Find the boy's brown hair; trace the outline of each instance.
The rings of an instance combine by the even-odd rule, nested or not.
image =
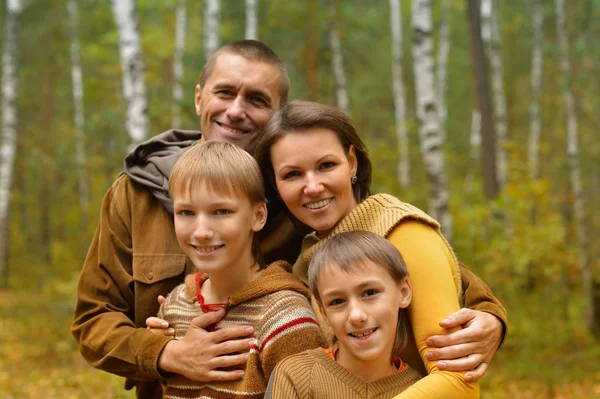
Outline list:
[[[205,183],[211,191],[218,191],[246,198],[254,205],[265,201],[265,187],[261,172],[256,162],[249,153],[230,143],[211,140],[204,142],[200,141],[182,155],[172,168],[169,180],[169,196],[172,198],[183,193],[189,193],[200,182]],[[265,267],[258,241],[258,235],[254,234],[252,246],[252,254],[261,267]]]
[[[365,259],[386,269],[395,282],[399,283],[408,277],[408,272],[404,261],[398,249],[386,239],[374,233],[363,231],[351,231],[337,234],[325,242],[315,253],[312,258],[308,271],[309,290],[321,307],[322,303],[318,290],[319,276],[324,269],[332,266],[340,268],[347,275],[357,268],[365,267]],[[399,309],[396,339],[394,345],[394,352],[398,353],[404,349],[408,338],[408,332],[407,328],[408,320],[406,309]]]

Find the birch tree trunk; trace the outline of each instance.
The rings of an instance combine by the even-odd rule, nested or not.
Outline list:
[[[472,49],[473,65],[476,81],[479,111],[481,115],[481,153],[480,160],[481,164],[485,195],[487,199],[493,199],[499,194],[499,186],[497,177],[496,148],[494,128],[492,113],[492,107],[485,54],[481,35],[480,14],[478,0],[468,0],[468,11]]]
[[[406,111],[405,96],[403,77],[404,77],[402,65],[402,18],[399,0],[390,0],[390,9],[392,40],[392,76],[394,100],[396,129],[398,156],[398,180],[402,188],[407,188],[410,183],[410,161],[408,147],[408,137],[405,118]]]
[[[567,119],[567,153],[570,172],[570,182],[573,192],[573,207],[581,268],[581,281],[583,289],[585,312],[585,321],[590,331],[594,331],[594,311],[593,288],[592,267],[587,255],[588,247],[584,206],[583,190],[580,172],[578,146],[578,128],[573,95],[570,88],[570,71],[569,50],[565,27],[564,0],[556,0],[557,30],[561,55],[561,71],[564,78],[564,97]]]
[[[246,21],[245,38],[251,40],[258,40],[258,27],[257,6],[258,0],[246,0]]]
[[[123,93],[127,106],[127,118],[126,127],[131,140],[132,144],[140,143],[146,136],[148,127],[146,86],[144,79],[144,64],[141,55],[140,39],[138,29],[136,9],[134,0],[111,0],[112,8],[119,36],[119,44],[121,64],[123,72]]]
[[[540,97],[542,70],[542,35],[543,13],[543,5],[537,0],[536,0],[533,6],[532,24],[533,26],[533,42],[531,74],[531,101],[529,113],[530,113],[530,132],[528,149],[529,175],[532,180],[536,180],[539,176],[539,142],[541,131],[540,106]]]
[[[17,55],[19,36],[19,19],[22,7],[21,0],[6,0],[2,61],[2,97],[1,101],[2,113],[2,137],[0,151],[0,273],[2,277],[1,285],[4,289],[8,287],[8,272],[9,212],[10,196],[17,144],[17,127],[18,119],[16,101],[18,88],[17,63]]]
[[[318,37],[317,4],[317,0],[308,0],[307,5],[307,39],[306,57],[307,61],[307,96],[309,101],[317,101],[317,72],[318,68],[317,55]]]
[[[442,7],[442,17],[439,30],[439,39],[437,56],[436,79],[437,96],[439,103],[440,124],[442,140],[445,141],[446,137],[446,131],[447,109],[445,100],[446,92],[447,67],[450,45],[449,37],[450,31],[450,0],[443,0]]]
[[[474,174],[474,170],[478,162],[480,152],[481,140],[481,115],[478,108],[474,108],[472,111],[471,130],[470,135],[470,148],[469,155],[470,161],[469,168],[466,175],[465,180],[465,188],[467,191],[471,191],[473,187]]]
[[[482,27],[482,39],[486,42],[490,56],[490,62],[492,78],[492,87],[496,141],[496,155],[498,183],[501,189],[506,185],[507,179],[507,164],[505,150],[505,144],[507,132],[506,111],[506,101],[504,89],[503,70],[501,51],[501,42],[498,18],[498,0],[482,0],[481,5]]]
[[[448,206],[449,202],[449,195],[445,173],[438,105],[436,99],[433,54],[433,47],[431,7],[431,0],[412,0],[413,58],[413,67],[415,79],[416,110],[419,127],[420,145],[429,185],[428,193],[429,213],[440,222],[443,233],[450,241],[452,228],[452,221]]]
[[[336,105],[348,115],[348,95],[346,85],[346,81],[340,36],[338,28],[338,20],[336,4],[336,0],[330,0],[329,11],[330,9],[330,20],[331,22],[329,36],[329,42],[332,54],[332,67],[335,83]]]
[[[176,11],[175,34],[175,50],[173,64],[173,73],[174,83],[173,88],[172,117],[171,126],[174,128],[181,128],[181,109],[180,105],[183,100],[183,89],[182,82],[184,74],[183,59],[185,48],[185,44],[187,11],[187,0],[179,0]]]
[[[73,91],[74,113],[74,124],[76,151],[76,162],[79,196],[79,200],[81,211],[81,229],[86,232],[89,208],[89,188],[86,170],[87,159],[85,146],[84,119],[83,84],[80,57],[80,48],[78,36],[78,15],[77,0],[68,0],[68,8],[70,23],[71,46],[70,50],[71,54],[71,72]]]
[[[220,0],[205,0],[204,27],[204,47],[206,60],[219,48],[219,38],[220,40],[219,30],[221,19]]]

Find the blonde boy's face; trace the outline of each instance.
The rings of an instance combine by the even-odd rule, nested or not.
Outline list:
[[[339,342],[338,362],[348,370],[365,370],[365,367],[373,368],[391,365],[392,352],[396,336],[399,308],[407,307],[411,299],[410,285],[407,278],[397,284],[386,269],[366,259],[347,273],[343,271],[336,265],[327,266],[320,272],[317,288],[322,301],[321,312],[332,329]]]
[[[264,202],[254,205],[246,198],[234,192],[229,192],[225,189],[219,189],[202,181],[193,183],[189,190],[183,189],[173,194],[174,210],[174,222],[177,239],[180,246],[201,273],[220,273],[232,270],[239,266],[247,267],[253,263],[252,248],[252,241],[254,233],[262,229],[266,221],[267,212]]]

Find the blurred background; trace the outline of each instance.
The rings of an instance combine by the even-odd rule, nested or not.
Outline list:
[[[112,0],[7,0],[0,8],[2,55],[2,122],[0,176],[0,398],[133,398],[133,393],[123,391],[123,379],[90,368],[81,357],[69,331],[80,269],[95,229],[104,193],[121,170],[123,157],[132,145],[170,128],[199,129],[193,105],[194,86],[208,54],[229,41],[255,37],[272,47],[288,68],[292,84],[291,99],[307,99],[337,105],[351,114],[368,146],[374,163],[373,192],[388,192],[429,212],[439,220],[460,259],[485,280],[509,311],[509,334],[482,381],[482,398],[600,398],[600,214],[596,213],[600,191],[600,45],[600,0],[532,0],[516,2],[493,0],[313,0],[286,2],[273,0]]]

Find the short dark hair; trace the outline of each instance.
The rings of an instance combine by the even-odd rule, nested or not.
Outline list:
[[[262,42],[254,40],[239,40],[224,45],[209,57],[199,77],[199,81],[200,87],[204,87],[205,83],[212,74],[217,58],[221,55],[227,53],[239,55],[251,61],[258,62],[263,62],[274,66],[278,68],[280,72],[280,86],[279,90],[280,102],[280,107],[282,107],[287,103],[290,84],[288,73],[285,66],[274,52],[274,51]]]
[[[271,157],[271,148],[279,139],[289,133],[298,132],[314,127],[327,128],[335,133],[346,153],[352,144],[357,158],[357,182],[352,186],[355,199],[359,203],[368,197],[370,190],[372,167],[366,147],[360,138],[354,125],[349,116],[339,109],[333,106],[312,102],[295,100],[275,112],[263,129],[263,133],[256,137],[256,142],[251,146],[251,150],[263,172],[267,175],[265,180],[271,185],[267,190],[269,196],[277,191],[273,186],[275,181]]]
[[[311,260],[308,271],[308,279],[310,292],[321,306],[321,298],[317,289],[321,272],[326,268],[332,266],[337,267],[347,274],[358,268],[365,267],[365,259],[384,268],[397,284],[409,276],[406,265],[398,249],[386,239],[374,233],[365,231],[351,231],[338,234],[329,239],[316,251]],[[397,332],[394,347],[395,354],[402,351],[408,339],[408,317],[406,309],[401,308],[398,314]]]

